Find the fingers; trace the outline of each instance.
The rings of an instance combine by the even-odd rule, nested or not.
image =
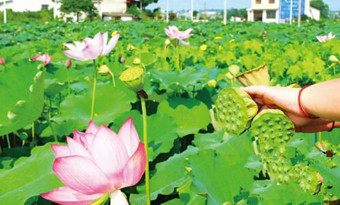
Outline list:
[[[250,95],[253,97],[258,98],[263,98],[264,95],[266,91],[269,87],[267,86],[252,86],[248,87],[241,87],[241,89],[245,91]]]
[[[301,127],[297,127],[295,128],[296,132],[312,133],[317,132],[324,131],[328,131],[332,129],[333,123],[333,122],[328,120],[322,119],[317,119],[319,120],[314,120],[310,123],[306,125]]]

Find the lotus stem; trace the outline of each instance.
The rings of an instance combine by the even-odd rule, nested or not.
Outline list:
[[[11,146],[9,136],[10,135],[6,134],[6,138],[9,150],[10,148],[11,150]]]
[[[52,118],[52,102],[50,96],[49,98],[49,109],[48,118],[48,122],[50,127],[55,141],[56,141],[57,143],[58,139],[56,135],[50,119]]]
[[[320,132],[318,132],[318,142],[321,142],[322,140],[322,133]]]
[[[96,90],[97,80],[97,71],[95,61],[94,62],[94,72],[93,87],[92,96],[91,111],[90,120],[93,120],[94,113],[95,103]]]
[[[32,142],[34,142],[35,134],[35,125],[33,120],[32,125]]]
[[[151,204],[150,199],[150,185],[149,172],[148,147],[147,128],[147,116],[145,99],[142,97],[141,96],[141,101],[143,120],[143,135],[144,145],[146,157],[147,163],[146,161],[145,178],[146,197],[146,205],[150,205]]]
[[[70,83],[70,72],[68,68],[67,71],[68,69],[67,73],[68,85],[68,94],[69,96],[71,92]]]
[[[177,60],[176,58],[177,62],[177,69],[178,71],[182,70],[181,67],[180,58],[180,54],[179,41],[177,40],[176,50],[177,56]]]
[[[114,73],[110,71],[110,74],[112,78],[113,87],[117,87],[116,86],[115,76]]]

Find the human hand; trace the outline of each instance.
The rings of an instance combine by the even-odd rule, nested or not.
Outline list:
[[[327,120],[319,118],[317,119],[306,118],[300,109],[298,102],[299,89],[297,88],[282,87],[260,86],[251,86],[249,87],[240,88],[245,91],[252,97],[255,102],[261,106],[260,111],[264,109],[280,109],[291,119],[295,126],[297,132],[312,132],[328,130],[332,127],[332,121]]]

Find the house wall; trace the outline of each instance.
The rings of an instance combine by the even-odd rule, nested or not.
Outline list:
[[[33,0],[33,3],[32,0],[12,0],[12,2],[8,2],[6,5],[7,10],[8,9],[11,9],[16,12],[31,11],[39,11],[42,9],[42,5],[48,5],[48,9],[54,8],[53,7],[53,2],[50,0]],[[0,6],[1,10],[3,10],[3,6],[4,5]]]
[[[309,16],[309,17],[314,19],[318,21],[320,20],[320,10],[317,9],[309,6],[308,10],[307,8],[306,11],[306,15]]]
[[[127,8],[127,5],[126,0],[103,0],[101,6],[101,11],[102,13],[107,12],[121,13],[125,13]]]
[[[274,0],[274,3],[269,3],[270,0],[261,0],[261,3],[260,4],[256,3],[258,0],[251,0],[252,2],[251,1],[252,9],[255,10],[263,10],[274,9],[278,9],[279,7],[279,0]]]
[[[74,22],[76,19],[76,15],[74,14],[63,14],[59,9],[61,6],[61,0],[56,0],[55,4],[52,0],[11,0],[13,1],[7,3],[6,6],[7,9],[11,9],[16,12],[31,11],[39,11],[42,9],[42,5],[48,5],[48,9],[53,9],[54,11],[54,17],[60,17],[64,19],[64,20],[68,19],[72,19]],[[103,12],[124,13],[126,12],[127,6],[126,0],[93,0],[94,4],[97,9],[99,15],[102,16]],[[84,18],[86,17],[83,13],[80,17],[80,20],[86,19]],[[0,10],[2,11],[4,6],[0,6]]]
[[[256,21],[260,19],[264,22],[270,23],[277,22],[277,23],[289,21],[290,15],[290,10],[291,0],[277,0],[273,3],[269,3],[271,0],[251,0],[251,8],[247,10],[248,12],[248,21]],[[320,11],[310,6],[310,0],[301,0],[301,15],[305,14],[310,17],[319,20],[320,18]],[[297,19],[298,15],[299,5],[299,0],[292,0],[292,17]],[[275,19],[273,13],[275,10]],[[267,15],[270,10],[270,15]]]

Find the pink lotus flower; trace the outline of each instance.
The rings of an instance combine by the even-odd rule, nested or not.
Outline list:
[[[56,158],[52,168],[54,172],[65,185],[64,187],[60,187],[40,195],[44,198],[60,204],[88,204],[101,198],[110,195],[111,199],[111,204],[116,204],[123,205],[128,203],[120,189],[138,184],[145,170],[146,160],[144,144],[140,142],[138,135],[134,126],[132,118],[128,118],[122,126],[117,134],[107,127],[103,126],[99,127],[90,121],[85,133],[74,131],[74,138],[67,137],[67,145],[52,145],[52,149]]]
[[[331,31],[328,35],[322,36],[316,36],[316,38],[317,38],[319,42],[325,42],[334,38],[335,38],[335,34],[334,36],[332,32]]]
[[[41,55],[37,55],[33,58],[29,59],[32,61],[40,61],[44,63],[44,67],[45,66],[51,63],[52,59],[49,55],[50,54],[45,53],[47,54]]]
[[[69,57],[80,61],[92,60],[97,58],[101,55],[106,56],[104,55],[108,55],[115,46],[120,36],[120,34],[119,33],[113,36],[107,44],[108,38],[108,33],[106,32],[103,34],[99,33],[95,35],[94,39],[89,38],[85,38],[82,42],[74,41],[74,44],[68,43],[64,43],[64,47],[65,46],[71,50],[66,50],[65,49],[64,54]]]
[[[184,41],[182,40],[185,39],[186,39],[192,36],[191,31],[194,29],[190,28],[184,31],[179,31],[177,27],[175,26],[169,26],[167,30],[167,28],[164,28],[165,33],[172,39],[178,39],[180,42],[181,43],[188,46],[190,44]]]
[[[6,62],[4,58],[0,57],[0,63],[1,65],[5,65]]]

